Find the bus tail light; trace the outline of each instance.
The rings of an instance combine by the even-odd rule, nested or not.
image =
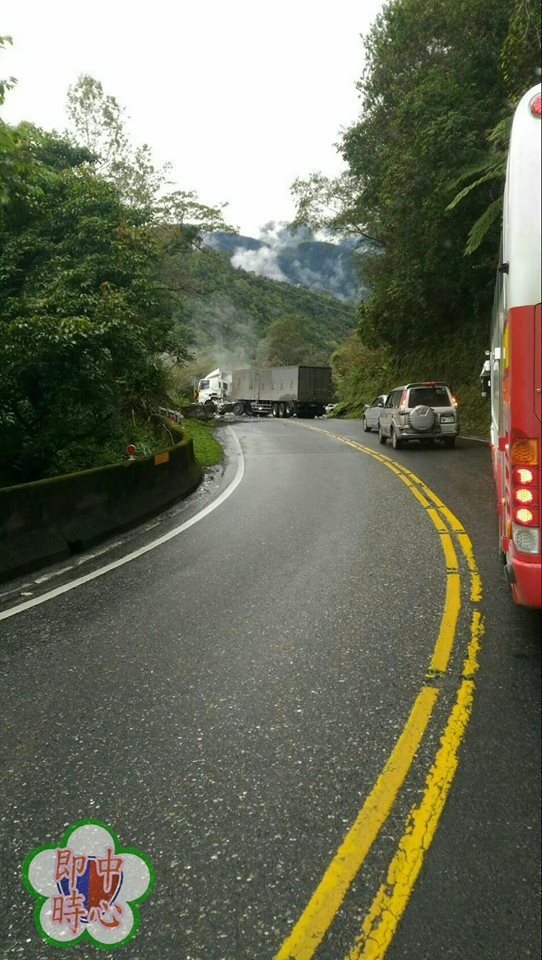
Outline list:
[[[513,518],[516,524],[519,524],[523,526],[538,526],[539,515],[538,508],[522,506],[514,509]]]
[[[513,537],[513,541],[517,549],[523,553],[534,555],[540,554],[540,528],[524,527],[513,524],[512,531]]]
[[[533,484],[535,478],[533,470],[528,468],[518,468],[516,467],[513,472],[513,481],[514,485],[523,486],[529,486]]]
[[[537,555],[540,551],[539,473],[538,444],[537,439],[523,438],[513,442],[510,449],[512,468],[511,478],[512,510],[512,539],[517,549],[524,553]]]
[[[526,488],[522,487],[514,490],[514,499],[516,503],[524,505],[532,505],[535,498],[533,491]]]
[[[538,443],[536,439],[520,439],[513,442],[511,449],[511,461],[514,466],[520,465],[533,466],[538,466]]]

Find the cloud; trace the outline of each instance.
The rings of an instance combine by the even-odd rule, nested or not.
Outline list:
[[[260,228],[258,239],[267,245],[273,247],[280,248],[296,246],[301,242],[312,239],[312,232],[303,226],[292,231],[286,221],[269,221]]]
[[[278,249],[268,247],[264,245],[260,248],[256,250],[252,250],[242,247],[235,251],[231,259],[232,266],[237,269],[243,269],[273,280],[288,281],[288,279],[281,269],[278,262]]]

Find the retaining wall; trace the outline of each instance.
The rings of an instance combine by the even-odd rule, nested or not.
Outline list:
[[[202,468],[195,458],[191,439],[185,439],[163,453],[146,458],[21,485],[0,489],[0,582],[69,555],[95,543],[113,533],[129,527],[146,517],[157,512],[193,491],[201,480]]]

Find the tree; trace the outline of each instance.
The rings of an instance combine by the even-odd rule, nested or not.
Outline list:
[[[306,316],[293,314],[280,317],[270,323],[260,344],[256,356],[256,363],[263,363],[267,365],[296,365],[306,363],[312,364],[320,362],[327,363],[329,358],[329,352],[318,348],[314,341],[314,333]]]
[[[339,219],[375,239],[380,245],[365,270],[372,295],[359,307],[362,338],[371,344],[388,343],[394,351],[409,352],[426,343],[438,343],[457,336],[458,332],[476,330],[487,311],[491,295],[496,224],[474,263],[463,260],[464,241],[471,225],[496,197],[488,180],[462,205],[446,211],[453,196],[451,184],[465,169],[480,163],[486,151],[485,134],[502,117],[507,98],[499,56],[509,27],[509,0],[391,0],[382,10],[365,39],[365,68],[358,85],[362,103],[361,117],[343,135],[339,148],[348,166],[349,197],[344,190]]]
[[[514,111],[518,101],[526,90],[534,84],[536,75],[540,73],[541,40],[540,7],[531,0],[517,0],[510,18],[508,30],[501,52],[501,66],[509,97],[506,113],[488,134],[487,141],[489,146],[479,163],[463,171],[453,184],[454,188],[467,180],[472,180],[454,198],[446,209],[452,210],[469,196],[470,192],[484,184],[491,184],[496,195],[470,229],[464,253],[471,254],[478,249],[493,225],[502,215],[502,202],[509,140]]]
[[[202,231],[208,232],[228,229],[223,219],[222,208],[210,207],[200,202],[194,191],[170,190],[171,184],[168,178],[171,171],[171,163],[158,168],[153,164],[151,148],[146,144],[133,148],[126,131],[126,111],[113,96],[106,94],[101,83],[89,75],[81,75],[68,92],[67,111],[72,127],[68,134],[78,143],[84,145],[95,157],[93,168],[97,174],[116,185],[126,203],[134,207],[142,207],[151,211],[155,220],[161,223],[193,225],[198,228],[191,237],[194,242]]]
[[[158,355],[166,352],[186,357],[186,350],[173,341],[171,296],[157,280],[163,247],[152,224],[141,211],[125,206],[115,186],[94,175],[88,165],[79,166],[80,149],[38,130],[27,141],[35,162],[47,172],[47,188],[39,198],[19,196],[6,205],[0,229],[0,298],[2,305],[0,344],[0,442],[5,476],[24,482],[58,470],[71,444],[102,444],[125,416],[147,416],[166,394],[166,377]]]
[[[44,170],[36,163],[29,147],[28,125],[22,124],[15,128],[8,125],[0,119],[0,220],[7,204],[18,197],[35,198],[39,196],[44,185]],[[0,81],[0,107],[4,102],[6,94],[16,83],[14,76]],[[13,41],[9,37],[0,35],[0,51]]]

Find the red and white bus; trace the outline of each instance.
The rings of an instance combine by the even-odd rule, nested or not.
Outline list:
[[[541,88],[538,84],[523,96],[514,115],[509,148],[504,199],[501,253],[492,318],[491,345],[489,360],[491,403],[491,448],[497,493],[501,550],[515,603],[531,607],[542,607],[541,506],[541,413],[542,391],[541,280]]]

